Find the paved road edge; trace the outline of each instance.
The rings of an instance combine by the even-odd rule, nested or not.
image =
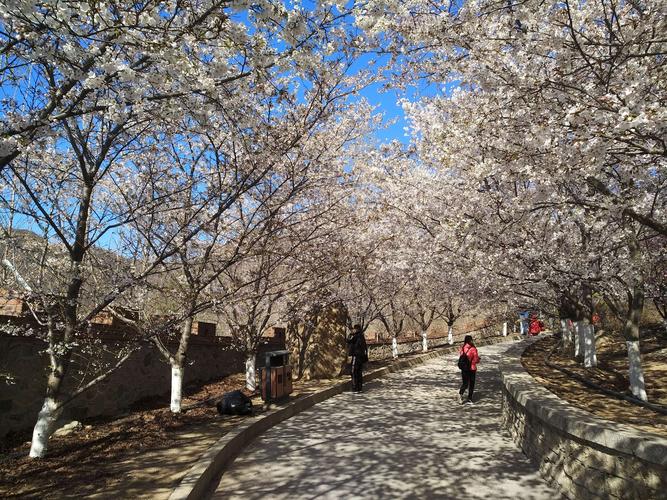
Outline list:
[[[211,483],[255,438],[265,431],[290,417],[349,389],[351,382],[345,381],[291,402],[284,406],[257,417],[252,417],[222,437],[201,456],[171,493],[169,500],[189,500],[205,498],[211,493]],[[380,368],[364,374],[364,381],[367,382],[395,372],[423,364],[432,359],[452,353],[459,347],[455,345],[439,348],[409,359],[400,360],[388,366]],[[515,340],[513,336],[495,336],[476,341],[478,347]]]

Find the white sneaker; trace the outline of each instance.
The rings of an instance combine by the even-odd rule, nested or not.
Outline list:
[[[472,400],[471,399],[467,399],[464,404],[468,405],[472,405],[474,404]]]

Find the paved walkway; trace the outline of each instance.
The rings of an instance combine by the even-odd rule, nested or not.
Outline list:
[[[500,432],[500,382],[496,364],[508,345],[499,344],[480,348],[482,360],[477,378],[476,405],[458,405],[455,397],[460,378],[454,355],[446,355],[419,367],[390,375],[366,385],[364,394],[344,393],[317,405],[270,429],[243,452],[223,475],[213,498],[273,499],[358,498],[395,499],[399,498],[500,499],[552,499],[561,497],[542,480],[537,471],[506,434]]]

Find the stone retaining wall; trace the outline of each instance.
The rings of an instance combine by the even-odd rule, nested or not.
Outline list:
[[[667,439],[655,434],[644,433],[632,427],[599,418],[586,411],[568,405],[535,381],[522,367],[520,357],[527,346],[536,339],[530,339],[510,348],[500,365],[503,384],[503,426],[531,460],[538,465],[543,476],[569,499],[610,498],[617,499],[667,499]]]

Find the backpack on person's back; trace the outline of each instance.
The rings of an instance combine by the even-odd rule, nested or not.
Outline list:
[[[465,352],[459,356],[459,362],[456,364],[459,368],[459,370],[466,371],[470,371],[470,359],[469,359],[467,354]]]
[[[470,371],[471,369],[471,364],[470,360],[467,355],[467,351],[464,350],[459,357],[457,364],[458,368],[463,371]]]

